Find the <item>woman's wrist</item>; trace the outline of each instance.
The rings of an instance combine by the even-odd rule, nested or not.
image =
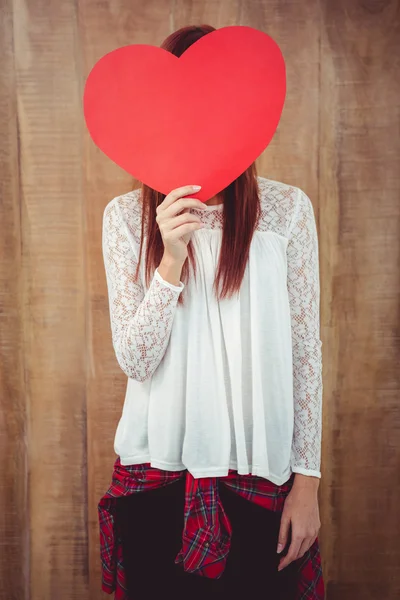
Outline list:
[[[182,271],[183,265],[180,261],[177,261],[167,255],[164,255],[158,267],[158,271],[160,275],[164,280],[173,285],[178,286],[180,285],[180,279]]]
[[[294,482],[294,486],[301,488],[313,489],[316,491],[318,491],[320,480],[320,478],[314,476],[301,474],[302,473],[295,473]]]

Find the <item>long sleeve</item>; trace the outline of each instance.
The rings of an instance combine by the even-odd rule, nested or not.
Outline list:
[[[137,265],[137,261],[133,237],[129,230],[116,198],[106,206],[103,217],[102,245],[108,292],[113,347],[120,367],[127,376],[141,382],[151,377],[164,356],[168,343],[179,296],[184,287],[183,283],[178,287],[164,281],[156,269],[152,280],[146,294],[140,281],[134,282],[134,276]]]
[[[291,467],[293,472],[320,477],[322,413],[322,342],[320,338],[320,309],[319,256],[317,230],[312,203],[304,192],[298,190],[297,201],[291,225],[287,249],[288,269],[288,288],[291,316],[293,359],[294,407],[294,430],[291,455]]]

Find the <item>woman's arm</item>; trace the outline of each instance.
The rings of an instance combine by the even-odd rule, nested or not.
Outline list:
[[[294,431],[291,458],[292,471],[306,476],[321,477],[320,467],[322,411],[322,358],[320,334],[320,313],[319,306],[320,298],[318,241],[316,223],[312,203],[304,192],[298,189],[297,204],[291,225],[287,250],[288,268],[287,281],[291,314],[293,357],[294,412]]]
[[[113,346],[119,365],[127,376],[141,382],[151,377],[164,356],[169,340],[173,321],[179,296],[185,286],[181,281],[179,287],[165,281],[157,269],[146,295],[140,280],[134,282],[137,260],[133,245],[133,241],[115,198],[106,206],[103,217],[102,245],[109,299],[109,307]]]
[[[297,204],[291,225],[287,250],[288,266],[288,288],[291,314],[293,358],[294,403],[294,431],[291,456],[291,468],[296,474],[293,486],[286,499],[281,519],[277,552],[279,553],[286,546],[290,527],[292,533],[291,542],[286,555],[280,559],[278,570],[281,570],[293,561],[301,558],[315,542],[320,526],[318,499],[317,495],[320,472],[322,393],[322,367],[319,313],[320,290],[319,283],[318,241],[315,219],[311,201],[302,191],[298,189]]]

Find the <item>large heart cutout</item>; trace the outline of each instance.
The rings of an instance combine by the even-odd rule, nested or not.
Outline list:
[[[276,42],[264,32],[245,26],[231,26],[218,29],[202,37],[185,51],[179,58],[159,47],[137,44],[121,47],[105,55],[95,64],[87,79],[84,92],[84,113],[87,126],[93,141],[114,162],[140,181],[166,195],[173,189],[185,185],[202,185],[202,190],[195,196],[204,202],[224,189],[250,166],[269,144],[279,123],[286,92],[286,79],[284,58]]]

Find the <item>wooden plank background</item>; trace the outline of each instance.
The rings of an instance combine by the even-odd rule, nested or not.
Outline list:
[[[160,44],[169,33],[187,24],[209,23],[217,28],[239,23],[262,29],[278,40],[287,61],[288,95],[278,134],[258,162],[259,174],[302,187],[313,201],[319,232],[321,287],[321,334],[323,342],[324,384],[323,476],[320,489],[322,523],[321,542],[328,600],[396,600],[400,595],[400,513],[398,509],[400,453],[399,367],[400,209],[399,193],[400,15],[398,0],[147,0],[47,0],[1,0],[0,31],[0,192],[0,600],[82,600],[108,597],[101,592],[97,502],[109,485],[114,458],[113,439],[125,396],[126,378],[117,365],[112,349],[105,278],[101,250],[102,211],[109,199],[132,188],[132,179],[97,150],[85,130],[81,107],[82,87],[91,67],[106,52],[129,43]]]

